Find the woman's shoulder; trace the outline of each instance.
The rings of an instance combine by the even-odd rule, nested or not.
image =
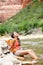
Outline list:
[[[8,39],[10,40],[6,40],[7,44],[9,44],[13,43],[13,39]]]

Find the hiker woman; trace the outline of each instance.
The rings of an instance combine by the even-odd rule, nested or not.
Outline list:
[[[13,38],[12,42],[10,39],[11,44],[10,42],[10,48],[9,48],[11,52],[12,50],[13,54],[15,54],[17,56],[23,56],[29,54],[31,57],[32,58],[35,60],[39,59],[38,58],[35,53],[34,53],[32,49],[23,50],[20,43],[19,36],[18,38],[19,34],[17,32],[13,32],[11,35],[12,39]]]

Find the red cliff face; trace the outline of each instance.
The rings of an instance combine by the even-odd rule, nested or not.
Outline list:
[[[0,0],[0,3],[4,3],[9,4],[7,3],[12,4],[24,4],[22,3],[26,4],[30,2],[32,0]]]
[[[16,15],[19,11],[20,13],[20,10],[24,8],[31,0],[0,0],[0,22],[1,22],[13,16],[14,15]]]
[[[33,0],[23,0],[23,7],[25,7],[27,5],[29,5],[27,4]]]

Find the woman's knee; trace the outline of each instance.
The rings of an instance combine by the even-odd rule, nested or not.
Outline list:
[[[28,49],[28,51],[32,52],[33,50],[32,49]]]

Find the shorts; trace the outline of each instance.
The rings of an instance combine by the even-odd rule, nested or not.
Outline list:
[[[17,50],[15,53],[16,56],[21,56],[21,53],[24,51],[20,49],[21,50]]]
[[[28,54],[28,51],[30,52],[30,50],[28,49],[26,50],[25,49],[20,49],[15,52],[14,54],[17,56],[22,56]],[[26,51],[27,53],[25,53]],[[24,53],[25,53],[25,54]]]

